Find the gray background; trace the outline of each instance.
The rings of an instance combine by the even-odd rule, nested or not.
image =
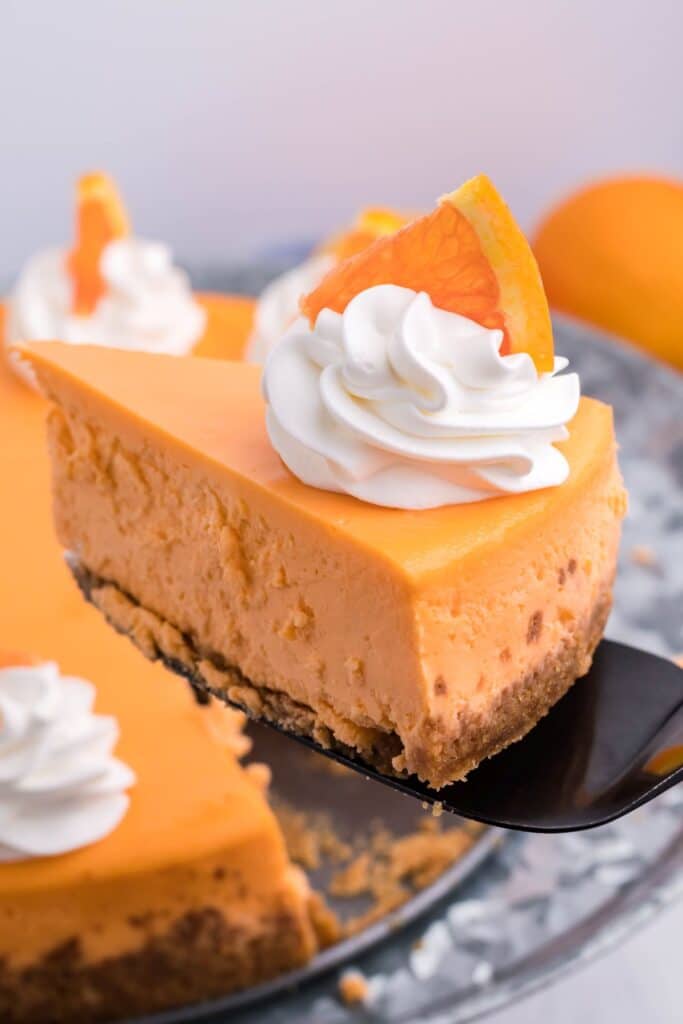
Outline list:
[[[0,8],[0,283],[37,247],[66,238],[71,230],[70,191],[74,177],[88,167],[104,166],[119,178],[140,235],[167,239],[190,266],[223,261],[296,236],[311,238],[345,221],[361,205],[376,202],[420,209],[473,173],[484,169],[494,178],[527,228],[548,203],[591,176],[635,168],[683,175],[682,71],[683,4],[670,0],[310,0],[3,0]]]

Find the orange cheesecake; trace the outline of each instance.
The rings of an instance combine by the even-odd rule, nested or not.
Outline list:
[[[246,364],[185,360],[49,344],[28,350],[40,383],[55,404],[49,424],[56,530],[90,599],[147,654],[182,670],[194,683],[258,715],[360,755],[383,768],[416,773],[437,787],[466,774],[476,763],[524,734],[587,668],[607,617],[625,499],[617,463],[611,409],[583,398],[562,448],[571,472],[562,486],[475,503],[417,511],[380,508],[302,484],[285,469],[268,439],[258,371]]]
[[[84,847],[46,857],[35,844],[32,855],[4,862],[1,848],[16,835],[8,809],[2,722],[0,728],[0,1016],[4,1024],[115,1020],[217,996],[258,982],[305,962],[316,949],[306,880],[288,861],[282,834],[269,807],[259,773],[241,767],[238,757],[246,749],[239,716],[224,708],[199,708],[188,690],[160,667],[150,664],[105,626],[96,612],[81,601],[54,538],[49,509],[49,470],[44,441],[45,401],[0,364],[0,478],[5,499],[0,506],[0,648],[34,653],[38,659],[57,661],[62,671],[96,684],[96,711],[116,719],[120,736],[114,753],[135,775],[126,812],[110,833]],[[0,701],[3,696],[3,671],[16,657],[0,659]]]
[[[112,180],[98,171],[79,179],[76,196],[75,239],[71,248],[51,248],[35,254],[24,267],[9,298],[3,332],[8,347],[17,342],[59,339],[75,344],[89,343],[181,355],[195,353],[214,358],[240,358],[253,320],[253,301],[240,297],[215,294],[192,294],[187,276],[173,264],[171,253],[165,245],[133,236],[127,212]]]

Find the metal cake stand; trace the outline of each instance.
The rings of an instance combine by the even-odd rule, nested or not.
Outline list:
[[[605,952],[683,892],[683,791],[679,786],[620,822],[590,832],[562,835],[498,834],[487,830],[464,859],[395,914],[318,956],[307,968],[237,996],[145,1019],[147,1024],[205,1021],[258,1024],[460,1024],[483,1016]],[[581,373],[583,391],[614,405],[621,463],[631,497],[608,636],[666,656],[683,652],[683,379],[625,344],[564,319],[555,320],[556,348]],[[373,816],[389,813],[400,832],[408,815],[418,813],[411,800],[357,779],[363,790],[361,809],[337,779],[327,778],[325,785],[307,792],[307,803],[353,821],[356,829]],[[368,982],[368,997],[363,1007],[349,1008],[338,998],[337,981],[348,965],[360,969]],[[212,275],[211,286],[256,293],[267,277],[262,269],[249,268],[232,275]],[[274,766],[274,792],[301,791],[293,756],[298,747],[279,738],[293,754]]]

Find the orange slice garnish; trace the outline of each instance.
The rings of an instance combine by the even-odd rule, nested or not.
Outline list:
[[[352,298],[365,289],[382,284],[393,284],[427,292],[435,306],[467,317],[488,328],[503,330],[502,353],[528,352],[540,373],[552,370],[554,353],[550,316],[538,267],[527,241],[501,196],[486,176],[480,175],[466,182],[461,188],[442,198],[434,212],[413,221],[394,233],[377,239],[370,246],[332,269],[317,288],[302,300],[301,309],[313,324],[323,307],[342,313]]]
[[[77,186],[76,242],[67,259],[67,268],[72,280],[72,312],[78,315],[90,315],[107,288],[100,272],[100,262],[103,251],[109,243],[125,236],[129,233],[128,219],[123,203],[112,180],[100,171],[83,176]]]
[[[413,218],[388,208],[377,207],[364,209],[359,213],[352,227],[329,238],[320,245],[318,252],[329,254],[339,263],[363,251],[377,239],[394,233],[404,226]]]

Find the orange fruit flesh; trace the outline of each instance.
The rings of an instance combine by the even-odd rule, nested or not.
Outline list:
[[[318,287],[302,300],[301,309],[313,324],[323,307],[342,312],[354,296],[368,288],[382,284],[393,284],[428,293],[435,306],[468,317],[485,327],[503,331],[502,353],[528,352],[540,373],[552,370],[554,354],[549,312],[538,268],[528,244],[508,208],[489,180],[483,174],[465,183],[460,189],[444,197],[432,213],[417,219],[396,232],[376,240],[369,247],[331,270]]]
[[[129,234],[128,219],[122,201],[112,180],[100,171],[83,176],[79,181],[77,187],[76,242],[67,259],[67,268],[73,284],[72,311],[78,315],[88,315],[93,312],[106,287],[100,271],[100,260],[105,247],[113,241]]]

